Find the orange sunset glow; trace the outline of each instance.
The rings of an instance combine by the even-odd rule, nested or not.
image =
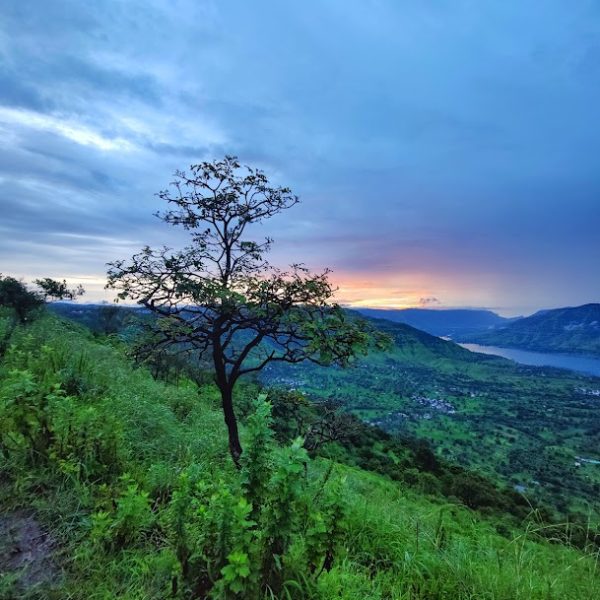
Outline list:
[[[368,276],[354,273],[334,271],[332,275],[332,282],[337,286],[336,299],[340,304],[353,307],[388,308],[397,309],[419,307],[435,308],[459,305],[466,289],[475,302],[482,305],[491,303],[496,286],[493,281],[482,282],[482,278],[451,277],[447,274],[405,272],[393,273],[379,273],[375,272]]]

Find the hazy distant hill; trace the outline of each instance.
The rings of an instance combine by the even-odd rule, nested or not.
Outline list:
[[[397,322],[404,323],[433,335],[455,337],[485,330],[507,324],[512,320],[504,318],[489,310],[461,309],[424,309],[414,308],[397,310],[387,309],[366,309],[357,309],[363,315],[375,318],[381,318]]]
[[[461,341],[467,341],[481,344],[519,348],[540,351],[574,353],[600,355],[600,303],[591,303],[577,307],[571,307],[540,311],[529,317],[519,319],[487,332],[460,335]]]

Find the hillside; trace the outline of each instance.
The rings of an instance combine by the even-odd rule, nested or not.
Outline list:
[[[600,470],[593,461],[599,460],[600,435],[595,392],[600,389],[600,381],[592,377],[555,369],[523,366],[492,355],[476,354],[453,343],[406,325],[374,318],[371,323],[394,338],[395,346],[390,353],[373,353],[357,361],[352,369],[321,368],[310,364],[270,366],[260,377],[265,384],[306,392],[313,400],[339,402],[364,422],[375,424],[390,433],[426,440],[432,444],[438,456],[479,471],[526,494],[529,501],[542,501],[552,506],[563,518],[574,513],[584,515],[591,511],[600,519],[600,512],[595,501],[600,485]],[[98,331],[102,329],[101,307],[67,305],[70,316]],[[122,309],[121,322],[125,321],[130,309]]]
[[[488,598],[592,600],[599,583],[594,555],[569,545],[576,529],[561,538],[560,529],[542,527],[538,515],[524,521],[489,507],[485,517],[439,494],[425,495],[416,488],[377,473],[376,457],[388,460],[399,473],[408,469],[400,449],[392,454],[381,441],[371,445],[373,473],[347,465],[355,460],[338,445],[339,458],[309,457],[297,443],[276,445],[268,426],[280,427],[281,414],[271,422],[269,405],[258,399],[253,385],[239,390],[237,401],[244,415],[242,436],[248,457],[240,474],[231,466],[216,391],[209,385],[199,387],[182,377],[171,383],[153,380],[144,368],[133,368],[124,356],[122,343],[114,338],[95,338],[78,326],[47,317],[13,330],[6,314],[0,321],[3,356],[0,363],[0,434],[3,438],[0,489],[0,598],[59,599],[271,598],[358,599],[408,598],[416,600]],[[474,480],[463,478],[461,484],[471,488]],[[556,539],[551,544],[540,536],[549,534]]]
[[[475,468],[524,492],[530,499],[540,499],[550,504],[563,516],[576,512],[587,515],[590,511],[600,520],[597,496],[600,490],[600,468],[593,462],[581,462],[581,457],[591,461],[600,460],[600,429],[597,394],[600,390],[600,379],[556,369],[524,366],[495,356],[472,353],[457,345],[402,324],[376,319],[376,326],[393,336],[396,346],[387,353],[374,353],[357,361],[352,369],[322,368],[314,365],[270,366],[263,375],[263,382],[304,391],[314,399],[340,402],[355,415],[394,434],[409,435],[428,440],[441,456],[465,466]]]
[[[406,324],[436,336],[456,337],[462,335],[483,331],[510,323],[510,319],[504,318],[489,310],[464,309],[423,309],[415,308],[395,310],[391,309],[378,309],[362,308],[357,311],[370,318],[378,318]]]
[[[591,511],[600,520],[600,511],[595,501],[600,485],[600,469],[593,461],[599,460],[600,435],[596,391],[600,390],[600,379],[567,371],[519,365],[496,356],[473,353],[455,344],[407,325],[382,319],[372,319],[371,323],[394,338],[394,349],[385,353],[372,353],[357,361],[352,369],[322,368],[310,364],[270,366],[261,376],[261,382],[285,389],[296,389],[306,393],[316,402],[331,401],[339,403],[366,423],[375,424],[391,434],[426,440],[434,446],[437,456],[479,471],[499,482],[525,493],[529,501],[541,501],[551,506],[563,518],[576,513],[584,515]],[[69,315],[97,331],[101,330],[103,307],[75,307],[69,304]],[[122,323],[130,309],[122,309]]]
[[[491,331],[468,334],[464,333],[459,336],[461,341],[478,343],[484,345],[491,345],[517,348],[536,351],[585,354],[600,356],[600,304],[592,303],[576,307],[572,307],[541,311],[532,315],[498,327]]]

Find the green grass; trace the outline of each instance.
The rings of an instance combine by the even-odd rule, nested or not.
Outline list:
[[[27,443],[12,432],[15,450],[3,454],[0,502],[3,514],[27,508],[57,541],[53,557],[57,574],[55,582],[24,590],[9,574],[0,582],[0,598],[130,599],[194,598],[182,585],[174,591],[173,580],[180,578],[182,569],[172,532],[173,507],[183,473],[193,473],[200,485],[217,490],[239,490],[239,475],[231,465],[216,390],[211,386],[197,387],[185,379],[174,385],[154,380],[145,370],[131,367],[118,341],[98,341],[77,326],[47,317],[13,332],[9,348],[0,365],[0,397],[5,434],[16,413],[5,408],[20,394],[27,397],[31,409],[51,395],[46,415],[78,452],[63,448],[60,459],[49,454],[46,460],[29,453]],[[485,518],[470,510],[423,494],[379,476],[356,468],[335,464],[330,479],[340,484],[345,508],[331,570],[319,574],[303,570],[301,557],[306,541],[301,529],[284,559],[287,576],[279,598],[352,599],[593,600],[600,585],[597,551],[579,551],[565,543],[551,543],[541,538],[535,515],[520,527],[511,519],[495,515]],[[309,461],[304,495],[315,499],[332,464],[327,458]],[[102,542],[101,512],[108,512],[118,536]],[[246,597],[221,590],[214,588],[212,597]],[[249,443],[250,430],[242,426],[243,442]],[[111,464],[100,464],[97,456],[111,456]],[[93,425],[87,438],[80,439],[87,423]],[[202,568],[203,554],[197,558],[197,568]],[[64,429],[70,423],[76,431]]]

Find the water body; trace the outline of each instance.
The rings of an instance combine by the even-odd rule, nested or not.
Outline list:
[[[461,346],[473,352],[496,355],[509,359],[521,364],[536,366],[546,366],[562,368],[600,377],[600,358],[579,355],[550,353],[543,353],[524,350],[475,344],[458,344]]]
[[[577,461],[596,465],[600,465],[600,460],[588,458],[580,457],[577,456],[575,457]]]

